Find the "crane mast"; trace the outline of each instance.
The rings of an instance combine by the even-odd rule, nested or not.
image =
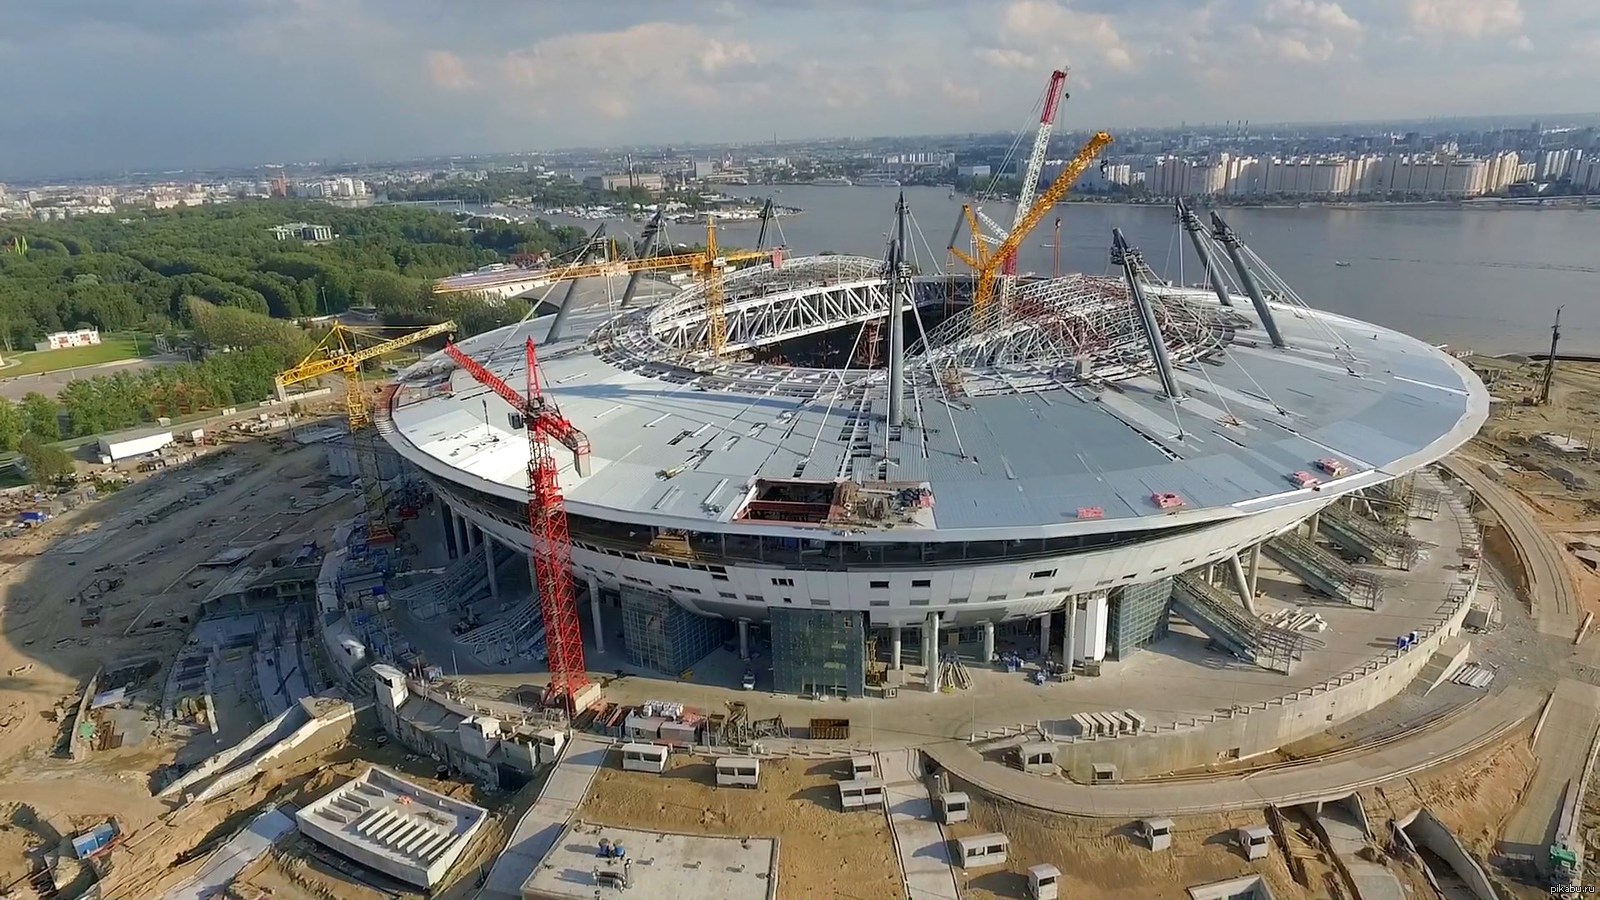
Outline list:
[[[394,531],[388,519],[374,439],[369,426],[373,424],[373,410],[366,397],[360,374],[363,363],[429,338],[452,333],[458,329],[456,323],[447,321],[365,347],[359,346],[354,339],[365,335],[338,322],[304,360],[274,377],[277,398],[284,401],[288,386],[338,372],[344,379],[347,422],[352,440],[367,518],[367,540],[370,545],[386,544],[394,539]],[[387,416],[386,404],[380,414]]]
[[[1038,128],[1020,189],[1012,230],[1022,223],[1036,196],[1059,101],[1064,98],[1063,88],[1067,75],[1066,70],[1057,70],[1052,73],[1045,97]]]
[[[1066,193],[1102,150],[1112,142],[1112,136],[1100,131],[1084,145],[1045,192],[1038,198],[1001,243],[988,253],[983,252],[982,241],[978,243],[976,256],[967,253],[956,245],[960,230],[959,221],[947,250],[975,271],[975,281],[972,320],[975,328],[988,328],[987,311],[995,297],[1005,259],[1016,252],[1021,243],[1051,209]],[[976,233],[977,218],[969,205],[962,209],[970,228]]]
[[[562,415],[551,399],[544,395],[539,379],[536,348],[531,338],[525,344],[527,379],[525,392],[517,391],[451,342],[445,352],[475,380],[497,394],[522,416],[529,447],[527,514],[531,545],[530,568],[541,611],[551,678],[544,693],[545,706],[564,709],[570,717],[581,711],[590,695],[579,615],[573,590],[571,542],[564,497],[559,481],[559,468],[551,441],[561,442],[579,454],[578,472],[585,472],[589,440]]]

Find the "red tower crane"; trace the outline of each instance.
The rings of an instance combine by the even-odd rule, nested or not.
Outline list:
[[[546,397],[541,389],[534,341],[526,340],[527,388],[523,395],[450,342],[445,352],[475,380],[501,397],[521,416],[529,444],[528,524],[532,542],[531,569],[541,608],[551,678],[544,695],[545,706],[561,707],[574,716],[580,711],[583,689],[592,683],[587,676],[579,615],[573,591],[571,545],[564,498],[558,479],[559,467],[552,449],[552,440],[560,443],[575,454],[577,471],[587,473],[590,444],[587,436],[562,415],[551,398]]]

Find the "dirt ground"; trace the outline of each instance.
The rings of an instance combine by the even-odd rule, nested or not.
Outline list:
[[[1363,792],[1362,800],[1375,832],[1388,833],[1392,821],[1424,807],[1457,837],[1507,896],[1525,898],[1549,897],[1548,890],[1518,883],[1494,869],[1497,842],[1533,776],[1538,760],[1533,756],[1530,725],[1494,747],[1487,748],[1457,764],[1429,774]]]
[[[190,466],[144,476],[138,483],[101,500],[64,513],[43,526],[0,541],[0,888],[0,892],[40,867],[41,850],[72,834],[113,817],[123,835],[135,836],[169,811],[151,795],[151,774],[185,750],[180,740],[152,736],[132,746],[98,752],[78,763],[66,758],[63,724],[90,674],[103,665],[144,657],[160,659],[162,667],[142,688],[157,695],[173,652],[182,644],[188,625],[179,624],[223,576],[195,566],[225,547],[271,543],[280,531],[286,543],[303,533],[324,540],[334,523],[353,514],[353,501],[336,502],[305,513],[287,509],[290,496],[300,497],[307,507],[330,490],[320,448],[281,450],[260,441],[230,445]],[[203,478],[225,470],[236,472],[234,482],[150,525],[132,524],[128,512],[148,502],[162,503],[187,496]],[[161,830],[164,843],[186,850],[204,841],[210,829],[234,816],[239,804],[232,802]],[[124,580],[92,601],[102,609],[99,625],[85,626],[80,622],[84,593],[110,577]],[[108,539],[88,552],[70,554],[62,544],[92,539],[101,533]],[[225,710],[244,728],[260,717],[252,710]],[[157,618],[174,624],[152,628],[137,625]]]
[[[715,788],[711,760],[678,754],[664,775],[622,771],[614,755],[599,772],[578,817],[589,823],[697,834],[778,838],[779,844],[778,900],[812,900],[825,897],[840,900],[882,900],[906,895],[884,810],[839,811],[836,786],[842,761],[779,760],[763,765],[760,790]]]
[[[1536,395],[1544,363],[1525,364],[1475,357],[1469,361],[1488,384],[1492,395],[1507,400],[1492,407],[1491,418],[1466,450],[1478,457],[1503,461],[1515,468],[1502,473],[1502,481],[1526,500],[1540,524],[1570,548],[1589,540],[1600,548],[1600,445],[1600,364],[1558,362],[1548,405],[1524,405],[1521,401]],[[1587,610],[1600,613],[1600,575],[1569,553],[1565,558]],[[1561,454],[1536,438],[1549,433],[1588,445],[1589,451]],[[1499,560],[1509,552],[1507,571],[1515,571],[1515,556],[1508,546],[1497,547],[1495,536],[1486,533],[1486,550]]]
[[[1091,897],[1101,900],[1188,900],[1187,887],[1251,875],[1263,875],[1277,900],[1319,900],[1329,895],[1319,882],[1330,867],[1317,861],[1315,849],[1305,847],[1315,890],[1296,883],[1282,855],[1275,850],[1267,860],[1246,861],[1233,844],[1233,835],[1240,826],[1265,824],[1259,811],[1177,819],[1172,849],[1158,853],[1149,850],[1134,837],[1133,823],[1075,818],[1048,814],[988,796],[968,786],[954,784],[951,789],[968,791],[971,801],[971,820],[945,827],[951,839],[993,832],[1005,833],[1011,842],[1006,867],[979,871],[964,879],[964,900],[1015,900],[1026,896],[1026,870],[1031,866],[1049,862],[1062,870],[1060,895],[1064,898]]]

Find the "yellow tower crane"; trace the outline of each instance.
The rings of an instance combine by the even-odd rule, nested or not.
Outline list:
[[[1085,144],[1046,190],[1017,222],[1002,241],[991,250],[985,250],[985,244],[975,211],[969,205],[963,207],[963,214],[976,240],[973,255],[957,245],[959,226],[947,249],[975,272],[975,279],[972,321],[976,328],[986,326],[985,314],[996,293],[997,280],[1008,259],[1018,250],[1022,243],[1056,203],[1061,200],[1093,161],[1113,139],[1106,132],[1099,132]]]
[[[279,400],[285,399],[288,386],[336,373],[344,377],[346,388],[346,411],[360,478],[360,484],[367,516],[368,544],[382,544],[393,540],[394,530],[388,518],[372,431],[373,411],[364,393],[360,371],[363,364],[432,337],[453,334],[458,328],[454,322],[447,321],[364,346],[357,341],[372,341],[373,336],[338,322],[305,359],[274,377]]]
[[[538,273],[539,280],[553,282],[595,277],[620,277],[637,272],[687,269],[695,273],[704,283],[704,299],[707,322],[707,349],[720,357],[726,342],[726,320],[723,308],[723,275],[735,263],[763,260],[781,264],[782,250],[738,250],[724,253],[719,250],[714,217],[707,217],[706,246],[705,251],[631,259],[622,259],[570,265]],[[462,292],[435,284],[434,294],[445,294]]]

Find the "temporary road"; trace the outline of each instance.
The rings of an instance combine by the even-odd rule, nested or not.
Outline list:
[[[584,801],[596,774],[603,765],[611,742],[579,732],[572,739],[545,784],[538,798],[519,822],[476,896],[477,900],[519,900],[522,886],[549,852],[573,815]]]
[[[1579,790],[1585,768],[1600,729],[1600,688],[1570,679],[1560,682],[1545,713],[1533,751],[1539,766],[1503,833],[1500,848],[1505,853],[1532,855],[1537,863],[1546,862],[1545,852],[1556,836],[1555,831],[1569,790]]]
[[[1441,465],[1466,483],[1503,523],[1523,565],[1530,605],[1541,633],[1570,639],[1574,636],[1578,623],[1577,599],[1571,572],[1566,566],[1562,550],[1534,519],[1524,501],[1511,490],[1499,484],[1483,472],[1476,463],[1459,454],[1442,460]]]

